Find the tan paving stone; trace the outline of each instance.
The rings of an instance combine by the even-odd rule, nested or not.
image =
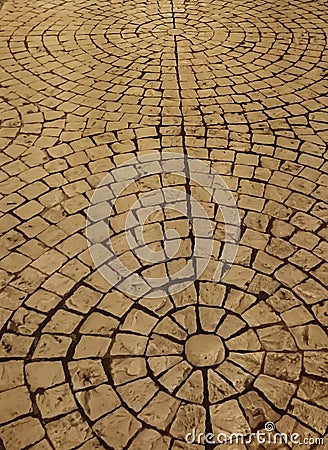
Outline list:
[[[26,357],[32,344],[33,338],[24,336],[17,335],[10,333],[6,333],[2,335],[0,343],[0,354],[2,358],[10,358],[14,355],[21,358]]]
[[[45,432],[39,420],[35,418],[26,417],[3,427],[0,433],[4,443],[9,450],[13,450],[19,448],[23,448],[36,442],[40,440],[45,436]]]
[[[127,442],[141,427],[141,423],[134,418],[128,411],[123,408],[120,408],[112,414],[110,414],[101,419],[95,424],[94,428],[105,441],[109,445],[116,449],[124,446]]]
[[[65,336],[57,335],[43,334],[40,339],[37,345],[33,354],[33,358],[44,358],[44,359],[65,357],[68,351],[68,349],[71,343],[71,339]]]
[[[26,302],[26,306],[33,308],[42,312],[48,312],[54,308],[60,301],[60,297],[53,293],[42,289],[39,289],[39,290],[30,296]]]
[[[38,328],[41,323],[46,319],[45,315],[27,309],[22,307],[16,310],[15,314],[12,316],[11,320],[8,325],[8,330],[14,331],[24,335],[33,335]]]
[[[24,385],[24,378],[23,365],[22,361],[9,361],[7,362],[2,362],[0,366],[0,371],[1,377],[0,375],[1,384],[0,386],[1,392],[6,391],[9,389],[15,388]]]
[[[285,354],[279,353],[269,352],[266,357],[264,370],[265,374],[269,375],[275,378],[293,381],[299,379],[302,367],[301,354],[297,353],[291,353]]]
[[[58,273],[54,273],[54,274],[49,277],[51,278],[47,278],[46,281],[42,284],[42,288],[48,291],[52,292],[61,296],[67,294],[68,294],[75,284],[73,280],[63,275]]]
[[[40,271],[49,275],[53,273],[61,267],[64,263],[67,260],[65,256],[55,250],[49,250],[49,251],[45,253],[36,260],[32,265],[36,268],[40,270]]]
[[[110,339],[106,337],[94,336],[82,336],[79,342],[76,346],[74,354],[74,358],[76,359],[92,357],[104,357],[111,343]]]
[[[48,389],[41,393],[37,393],[36,398],[36,402],[39,409],[41,413],[42,418],[48,419],[54,417],[70,412],[76,409],[76,405],[75,401],[68,384],[64,384]]]
[[[64,382],[65,377],[62,365],[60,362],[54,362],[51,361],[47,362],[38,362],[30,363],[26,366],[25,370],[28,383],[33,393],[39,389],[44,389]]]
[[[310,405],[307,403],[297,399],[293,399],[289,408],[290,413],[297,416],[304,422],[322,434],[324,431],[325,425],[327,418],[327,413],[322,409],[315,406]]]
[[[46,425],[46,430],[50,440],[56,449],[68,449],[73,446],[79,445],[88,439],[92,436],[91,430],[85,422],[81,420],[82,418],[79,413],[74,412],[54,421],[53,421]]]
[[[0,395],[3,408],[1,411],[1,423],[7,422],[32,412],[32,405],[28,390],[26,387],[22,386],[1,393]]]
[[[76,396],[79,402],[82,406],[85,412],[91,420],[95,420],[104,415],[114,410],[120,406],[120,401],[114,390],[109,386],[105,385],[101,385],[94,388],[86,390],[79,392]]]

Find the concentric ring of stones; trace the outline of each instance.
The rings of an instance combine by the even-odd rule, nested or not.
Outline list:
[[[29,2],[7,0],[0,10],[1,89],[0,256],[1,319],[0,364],[0,437],[6,450],[130,449],[187,450],[183,435],[194,426],[200,431],[251,432],[262,428],[267,420],[274,422],[279,432],[297,432],[303,437],[323,437],[327,431],[327,216],[327,16],[326,2],[291,1],[287,2],[195,1],[124,2],[104,1]],[[242,222],[241,244],[234,265],[219,285],[211,282],[217,262],[214,257],[199,281],[184,292],[160,299],[132,299],[111,288],[96,270],[88,252],[84,229],[86,213],[94,189],[109,170],[142,153],[173,151],[203,160],[220,174],[236,198]],[[147,177],[118,199],[110,230],[123,252],[121,237],[125,215],[140,193],[171,186],[189,192],[197,198],[212,219],[218,253],[225,233],[221,215],[200,187],[174,176]],[[151,225],[159,222],[180,232],[183,244],[168,270],[177,271],[190,258],[190,236],[184,218],[166,211],[150,220],[149,242],[155,249],[162,245]],[[257,446],[239,444],[238,450],[252,450]],[[205,340],[209,350],[207,354],[198,348]],[[196,450],[208,450],[203,444],[190,446]],[[128,260],[137,268],[141,261]]]
[[[124,293],[139,298],[158,298],[180,292],[194,283],[202,274],[208,265],[212,255],[218,262],[212,281],[218,283],[229,270],[237,255],[240,238],[240,220],[238,210],[233,196],[225,182],[215,171],[202,161],[179,153],[166,152],[162,154],[149,153],[133,158],[113,169],[103,178],[94,192],[88,209],[86,231],[90,254],[97,269],[107,282]],[[187,193],[171,186],[153,190],[147,193],[140,193],[135,201],[131,201],[124,225],[125,232],[119,241],[119,249],[115,249],[112,240],[117,242],[110,231],[108,225],[115,209],[116,200],[136,183],[143,183],[143,178],[153,176],[184,178],[184,184],[194,183],[198,188],[203,190],[217,210],[217,216],[221,215],[225,236],[221,243],[219,252],[215,250],[213,245],[215,225],[199,201]],[[162,265],[176,258],[183,243],[179,231],[184,233],[184,237],[192,235],[192,249],[188,255],[190,260],[179,270],[170,274],[170,267]],[[160,215],[169,210],[174,211],[174,217],[184,217],[183,222],[172,222],[183,227],[168,228],[169,220],[163,228],[147,223],[151,216]],[[147,276],[144,266],[158,269],[156,276]],[[148,245],[156,241],[161,241],[164,248],[154,250]],[[135,260],[136,264],[133,270],[122,261],[122,256],[127,261]],[[151,225],[153,232],[144,233]],[[144,263],[138,265],[137,260]]]

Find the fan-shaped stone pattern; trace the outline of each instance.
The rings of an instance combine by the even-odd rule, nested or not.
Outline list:
[[[138,307],[130,309],[123,324],[118,329],[112,345],[108,364],[110,375],[119,396],[132,414],[136,414],[142,423],[164,430],[169,426],[173,437],[183,439],[183,433],[188,431],[185,424],[196,423],[200,424],[205,420],[206,410],[210,414],[213,430],[227,429],[228,418],[221,416],[223,405],[233,409],[240,418],[240,432],[247,433],[249,429],[255,429],[265,420],[277,421],[281,416],[281,411],[286,409],[296,394],[301,377],[302,363],[302,352],[294,341],[292,333],[286,332],[281,312],[273,305],[277,295],[243,308],[244,312],[240,314],[240,302],[236,303],[233,299],[251,297],[241,291],[227,293],[223,299],[224,308],[210,307],[214,311],[221,310],[222,314],[214,333],[206,333],[197,327],[202,306],[189,294],[190,306],[178,307],[179,298],[171,300],[178,305],[173,306],[170,313],[155,320],[151,303],[146,309]],[[204,293],[208,283],[200,283],[197,290]],[[128,342],[126,331],[135,334]],[[143,335],[149,335],[148,345]],[[212,407],[208,410],[208,401]],[[289,296],[285,289],[284,296]]]
[[[1,438],[6,449],[140,449],[179,450],[187,448],[183,438],[194,426],[198,431],[247,433],[262,428],[265,421],[273,421],[280,432],[294,431],[305,437],[323,437],[327,421],[327,216],[327,50],[326,39],[327,7],[324,2],[291,1],[270,3],[209,1],[112,2],[102,1],[35,3],[7,0],[0,12],[1,47],[0,132],[1,161],[0,180],[0,318],[1,322],[0,365]],[[131,299],[112,288],[96,271],[89,254],[84,233],[85,215],[93,190],[108,171],[139,152],[172,150],[207,161],[222,177],[236,197],[243,225],[241,243],[234,265],[219,285],[212,282],[225,233],[221,214],[201,187],[172,176],[148,177],[136,184],[117,201],[110,232],[120,256],[136,271],[144,264],[128,255],[121,235],[127,212],[140,193],[173,185],[189,192],[203,205],[214,225],[215,246],[211,262],[195,286],[164,299]],[[150,223],[164,222],[164,228],[178,229],[182,239],[179,253],[167,266],[146,269],[147,275],[171,274],[190,258],[192,243],[184,222],[167,210]],[[162,244],[151,226],[147,240],[154,249]]]

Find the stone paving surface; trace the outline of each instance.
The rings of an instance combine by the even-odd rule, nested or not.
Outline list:
[[[194,427],[201,431],[250,433],[262,429],[266,421],[273,421],[280,432],[295,432],[305,437],[322,437],[327,433],[328,413],[327,261],[328,177],[328,80],[328,5],[323,1],[159,0],[138,1],[92,0],[7,0],[0,11],[1,58],[0,153],[0,315],[2,331],[0,346],[0,434],[5,450],[127,449],[132,450],[208,450],[211,446],[184,444],[184,435]],[[221,284],[211,283],[216,256],[199,280],[183,292],[162,299],[137,301],[112,288],[97,272],[90,257],[85,236],[86,211],[93,191],[107,172],[137,154],[168,151],[184,154],[207,162],[223,177],[237,201],[242,222],[242,237],[236,260]],[[218,249],[224,232],[218,210],[202,190],[179,177],[153,175],[134,185],[118,202],[110,230],[123,259],[126,249],[121,234],[127,211],[139,194],[159,187],[174,186],[194,193],[213,221]],[[154,219],[146,239],[154,248],[160,244],[161,234],[155,225],[158,220],[179,231],[183,242],[174,261],[155,270],[173,273],[190,258],[192,240],[186,220],[169,214]],[[216,447],[231,450],[292,448],[288,445],[236,444]],[[133,270],[139,269],[143,262],[126,258]],[[293,448],[322,448],[313,444]]]

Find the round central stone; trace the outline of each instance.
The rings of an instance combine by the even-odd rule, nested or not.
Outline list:
[[[225,350],[221,339],[219,336],[212,334],[199,334],[191,337],[187,340],[185,346],[185,350],[186,356],[188,361],[195,366],[201,367],[214,365],[218,364],[224,360],[225,356]]]

